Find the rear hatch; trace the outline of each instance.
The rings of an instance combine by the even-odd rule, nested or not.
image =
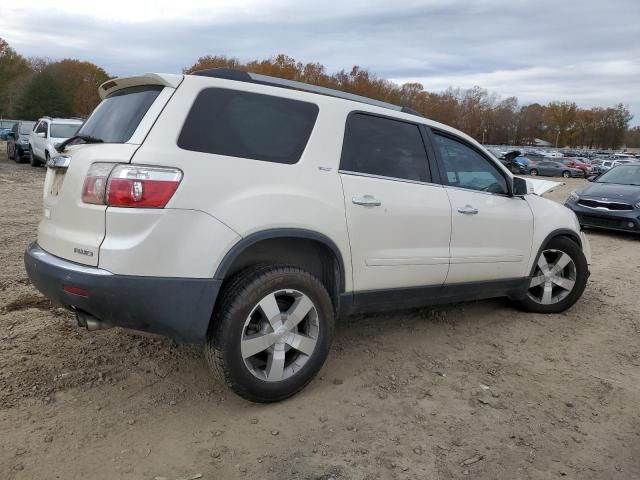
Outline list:
[[[92,266],[98,266],[99,248],[105,236],[105,225],[106,205],[85,203],[82,199],[84,183],[91,166],[96,163],[104,164],[129,163],[163,108],[181,81],[183,75],[164,75],[149,74],[137,77],[126,77],[108,81],[100,87],[102,101],[77,133],[103,141],[99,143],[81,143],[86,140],[77,139],[78,144],[70,145],[49,163],[45,179],[43,199],[44,215],[38,230],[38,243],[43,249],[56,256],[79,263]]]

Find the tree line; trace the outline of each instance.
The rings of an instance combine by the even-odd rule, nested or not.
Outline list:
[[[554,145],[589,148],[614,149],[623,145],[640,147],[640,127],[628,129],[632,116],[627,107],[621,103],[610,107],[579,108],[574,102],[556,101],[543,105],[539,103],[520,105],[516,97],[503,98],[478,86],[468,89],[452,88],[439,92],[428,92],[421,83],[406,83],[402,85],[383,79],[366,69],[355,66],[350,70],[331,73],[321,63],[303,63],[283,54],[266,59],[243,62],[236,58],[224,56],[202,56],[192,65],[183,69],[184,74],[208,68],[225,67],[289,79],[340,90],[408,107],[431,119],[460,129],[483,143],[523,145],[532,144],[539,138]],[[56,61],[40,58],[24,58],[0,38],[0,118],[36,119],[42,115],[86,117],[99,102],[97,87],[111,77],[104,69],[89,62],[72,59]]]

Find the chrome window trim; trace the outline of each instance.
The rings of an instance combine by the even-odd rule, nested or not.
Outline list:
[[[442,184],[430,182],[426,182],[414,180],[398,178],[366,173],[349,171],[340,169],[338,172],[340,174],[356,176],[385,180],[396,181],[395,182],[416,184],[428,186],[434,186],[442,188],[444,187]]]

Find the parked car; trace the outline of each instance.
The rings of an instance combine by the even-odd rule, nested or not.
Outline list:
[[[499,160],[508,170],[515,174],[522,174],[526,173],[525,167],[520,163],[516,159],[520,157],[520,151],[512,151],[502,155],[502,156]]]
[[[581,170],[583,172],[583,176],[587,177],[593,173],[591,166],[574,158],[569,158],[561,160],[563,164],[569,167]]]
[[[13,127],[16,122],[16,120],[12,120],[4,119],[5,120],[0,120],[0,140],[7,140],[8,138],[9,133],[11,132]]]
[[[29,121],[17,121],[14,125],[12,130],[7,139],[7,157],[19,163],[25,158],[29,158],[29,136],[35,125],[35,122]]]
[[[43,117],[38,122],[34,129],[30,134],[29,142],[30,158],[30,162],[32,166],[39,166],[46,162],[53,156],[58,155],[54,145],[62,142],[75,135],[83,121],[76,119],[70,119]]]
[[[592,183],[571,193],[565,205],[575,212],[581,225],[595,228],[640,233],[640,163],[631,163],[614,167],[600,176],[589,178]]]
[[[242,397],[259,402],[279,401],[300,391],[317,374],[329,353],[335,318],[363,312],[412,308],[431,304],[506,296],[531,312],[561,312],[577,302],[587,283],[590,248],[572,211],[532,193],[540,182],[515,177],[470,136],[396,105],[297,82],[226,69],[210,69],[191,75],[150,74],[110,80],[98,88],[103,101],[73,138],[59,146],[60,154],[49,161],[37,240],[25,252],[25,266],[32,283],[51,300],[74,311],[79,325],[92,329],[121,326],[170,336],[178,341],[204,344],[211,370]]]
[[[569,167],[560,162],[552,161],[541,161],[526,167],[526,173],[533,176],[539,175],[544,176],[561,176],[565,178],[578,177],[584,177],[584,172],[577,168]]]

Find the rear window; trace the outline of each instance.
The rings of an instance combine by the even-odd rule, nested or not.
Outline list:
[[[294,164],[300,159],[313,129],[319,110],[316,104],[279,97],[219,88],[208,88],[199,93],[188,115],[178,140],[178,146],[186,150],[287,164]]]
[[[130,87],[116,91],[103,100],[94,111],[78,133],[102,139],[106,143],[125,143],[130,139],[140,122],[164,87],[156,85]]]

